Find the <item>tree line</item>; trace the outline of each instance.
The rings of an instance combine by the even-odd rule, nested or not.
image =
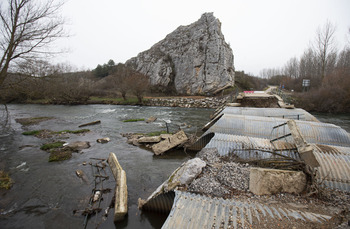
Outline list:
[[[299,94],[296,93],[296,104],[310,111],[333,112],[349,112],[350,106],[350,41],[343,49],[338,50],[335,36],[336,26],[328,21],[322,27],[317,28],[315,39],[299,58],[295,57],[288,60],[282,68],[274,68],[264,69],[260,72],[260,76],[268,79],[269,84],[282,85],[287,89],[299,92],[307,91],[307,93]],[[310,88],[303,87],[302,83],[304,79],[310,80]]]

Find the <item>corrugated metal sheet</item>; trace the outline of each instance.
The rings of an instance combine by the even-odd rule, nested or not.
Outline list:
[[[175,196],[175,193],[172,191],[166,193],[158,195],[155,197],[147,201],[142,207],[143,210],[145,210],[163,213],[167,213],[171,210]]]
[[[265,108],[243,107],[225,107],[225,108],[220,114],[246,115],[251,116],[271,117],[289,119],[308,121],[312,121],[319,122],[316,117],[315,117],[303,109],[297,108],[293,109],[277,108]]]
[[[314,223],[314,226],[320,225],[331,218],[331,216],[296,210],[274,206],[236,200],[226,200],[219,198],[212,198],[193,194],[185,192],[176,191],[176,195],[172,209],[167,219],[162,228],[170,229],[173,228],[229,228],[259,228],[262,226],[269,227],[266,225],[281,225],[289,227],[297,226],[299,221]]]
[[[273,130],[273,127],[285,123],[285,119],[272,118],[255,116],[248,116],[238,115],[224,114],[216,123],[205,132],[203,136],[207,135],[209,133],[221,133],[226,134],[247,136],[259,138],[272,139],[290,133],[289,129],[287,125]],[[325,123],[301,121],[295,120],[301,132],[307,142],[320,144],[350,147],[350,135],[343,129],[336,125]],[[293,142],[292,137],[289,137],[288,141]]]
[[[338,189],[346,192],[350,192],[350,148],[346,147],[338,147],[322,145],[315,144],[311,144],[314,150],[314,154],[320,165],[318,168],[318,179],[320,182],[323,181],[325,186],[332,188]]]
[[[202,139],[209,142],[207,143],[198,141],[197,147],[203,146],[206,148],[216,148],[221,156],[233,154],[242,159],[262,159],[271,158],[276,156],[266,151],[273,151],[277,148],[277,153],[297,159],[299,159],[299,155],[295,149],[296,148],[295,144],[279,141],[274,142],[274,146],[266,139],[216,133],[207,135]],[[320,164],[320,168],[317,168],[318,172],[318,180],[323,181],[324,185],[330,188],[337,189],[348,192],[350,192],[350,147],[343,147],[315,144],[309,144],[313,147],[315,156]]]
[[[249,137],[245,136],[231,135],[216,133],[215,135],[205,147],[206,148],[217,148],[220,155],[234,154],[243,159],[252,159],[250,158],[259,159],[263,159],[267,158],[276,157],[276,156],[266,151],[274,151],[276,148],[276,152],[283,155],[291,157],[295,159],[299,159],[295,144],[290,143],[282,141],[276,141],[273,146],[269,140],[260,138]]]

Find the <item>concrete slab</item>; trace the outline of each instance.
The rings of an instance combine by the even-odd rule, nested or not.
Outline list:
[[[120,165],[115,154],[114,153],[110,153],[109,155],[108,162],[111,170],[116,181],[115,200],[115,207],[114,220],[115,222],[123,220],[128,211],[128,196],[127,187],[126,174],[125,172]]]
[[[250,177],[249,188],[251,192],[257,195],[269,195],[279,193],[293,193],[297,194],[302,192],[306,186],[306,176],[303,172],[299,171],[279,170],[275,169],[257,168],[250,168]]]
[[[155,155],[160,155],[169,150],[181,144],[182,144],[189,140],[188,139],[184,131],[182,130],[181,130],[167,139],[164,140],[152,146],[152,149]]]

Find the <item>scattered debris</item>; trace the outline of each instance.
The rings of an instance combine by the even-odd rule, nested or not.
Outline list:
[[[76,170],[75,172],[78,177],[81,178],[84,183],[87,184],[89,183],[89,181],[87,177],[83,171],[81,170]]]
[[[169,150],[175,147],[185,143],[188,139],[184,131],[182,130],[180,130],[180,131],[173,135],[167,139],[160,142],[152,146],[152,149],[155,155],[160,155]]]
[[[150,118],[146,120],[146,123],[151,123],[157,120],[157,118],[153,116],[150,117]]]
[[[137,139],[138,144],[139,143],[157,143],[161,141],[162,139],[162,137],[160,136],[153,136],[147,137],[149,136],[144,136]]]
[[[299,171],[293,171],[272,169],[258,168],[250,168],[250,177],[249,190],[253,193],[257,195],[269,195],[278,193],[282,192],[283,193],[290,193],[299,194],[306,189],[306,176],[303,172]]]
[[[108,143],[110,140],[110,138],[106,137],[104,138],[102,138],[95,140],[99,143]]]
[[[83,124],[78,126],[79,128],[87,126],[100,124],[101,122],[102,121],[98,120],[96,121],[95,121]]]
[[[131,119],[123,120],[123,122],[132,122],[145,121],[145,119],[143,118],[139,119]]]
[[[114,220],[115,222],[123,220],[128,210],[128,194],[127,187],[126,174],[125,172],[120,165],[115,154],[114,153],[110,153],[109,155],[108,162],[111,170],[113,174],[116,181],[115,200],[115,207]]]
[[[167,198],[168,195],[173,196],[173,193],[168,193],[174,191],[176,187],[182,186],[186,186],[192,182],[202,171],[202,169],[207,165],[204,161],[199,158],[195,158],[185,162],[176,170],[175,170],[165,182],[157,188],[155,192],[151,194],[151,196],[145,200],[139,199],[138,204],[140,209],[146,208],[147,209],[159,211],[161,212],[168,209],[169,205],[166,207],[162,206],[161,204],[164,198]]]

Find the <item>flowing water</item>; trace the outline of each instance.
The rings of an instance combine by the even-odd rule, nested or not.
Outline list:
[[[0,135],[0,169],[8,171],[15,183],[9,191],[0,190],[0,228],[83,228],[84,217],[80,214],[73,214],[73,210],[82,210],[86,208],[93,188],[91,178],[92,174],[90,165],[84,166],[83,163],[91,161],[91,158],[107,158],[110,152],[114,152],[127,175],[128,194],[128,214],[124,222],[113,224],[112,210],[107,219],[100,224],[100,228],[160,228],[167,216],[154,213],[143,213],[137,209],[138,198],[147,198],[179,165],[193,156],[180,151],[167,153],[163,156],[155,156],[148,150],[133,146],[126,143],[126,138],[121,136],[121,133],[143,133],[166,130],[165,122],[175,125],[181,125],[187,133],[199,133],[200,128],[209,121],[209,115],[214,111],[210,109],[151,107],[104,105],[61,106],[57,105],[8,105],[10,119],[6,129],[2,128]],[[55,131],[66,130],[77,130],[79,125],[101,119],[101,124],[87,127],[92,131],[82,135],[70,135],[66,142],[79,141],[90,141],[91,148],[84,150],[82,154],[74,153],[71,159],[60,162],[48,162],[49,154],[39,149],[42,144],[47,143],[50,139],[40,139],[33,136],[25,136],[21,133],[28,130],[47,129]],[[314,114],[320,121],[333,123],[342,127],[350,133],[350,115],[334,115]],[[37,117],[41,116],[54,117],[37,125],[23,126],[14,120],[20,118]],[[126,123],[122,120],[129,119],[148,118],[153,115],[158,118],[154,123],[136,122]],[[90,182],[84,183],[74,174],[77,169],[82,170],[90,178]],[[97,217],[91,217],[86,228],[94,228],[102,220]],[[111,141],[105,144],[96,143],[96,138],[109,137]],[[114,179],[109,179],[104,186],[114,188]],[[111,196],[107,196],[103,201],[109,204]]]
[[[0,228],[83,228],[84,217],[80,214],[73,214],[73,210],[82,210],[86,208],[92,191],[91,179],[92,173],[89,165],[83,166],[83,162],[88,162],[93,158],[107,158],[110,152],[114,152],[127,175],[128,194],[128,214],[125,220],[121,223],[114,225],[112,211],[106,221],[102,224],[101,228],[160,228],[166,218],[164,215],[153,213],[143,213],[137,209],[138,198],[146,199],[180,164],[189,159],[190,155],[180,151],[168,153],[163,156],[153,156],[152,152],[126,143],[126,138],[121,136],[121,133],[143,133],[166,130],[165,122],[171,123],[172,128],[176,125],[182,125],[186,133],[194,133],[209,121],[209,116],[213,110],[209,109],[125,106],[103,105],[67,106],[53,105],[8,105],[11,125],[7,132],[0,135],[0,168],[8,172],[15,183],[9,191],[0,191]],[[71,159],[60,162],[48,162],[49,153],[39,149],[42,144],[47,143],[49,139],[40,139],[33,136],[25,136],[21,133],[28,130],[47,129],[55,131],[66,130],[76,130],[80,124],[91,122],[101,119],[101,124],[87,127],[92,131],[82,135],[69,135],[69,139],[63,139],[68,142],[77,141],[89,141],[92,146],[81,153],[74,153]],[[23,126],[14,119],[40,116],[54,117],[54,119],[42,122],[37,125]],[[122,122],[126,119],[148,118],[153,115],[158,118],[154,123],[136,122]],[[81,169],[90,179],[90,183],[84,183],[75,174],[76,169]],[[105,144],[96,143],[96,138],[109,137],[111,141]],[[92,217],[89,221],[87,228],[95,228],[96,222],[101,221]],[[113,188],[115,183],[114,179],[109,179],[104,186]],[[102,201],[110,202],[109,196]]]

